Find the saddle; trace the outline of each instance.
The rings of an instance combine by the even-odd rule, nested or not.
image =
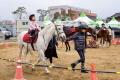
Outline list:
[[[65,33],[65,34],[70,35],[76,32],[75,28],[73,27],[64,27],[63,29]]]
[[[38,33],[37,33],[33,36],[31,38],[31,36],[28,32],[24,35],[23,40],[24,42],[29,43],[30,43],[34,51],[35,51],[34,46],[33,44],[36,43],[36,42],[38,38]]]
[[[23,41],[27,43],[36,43],[38,36],[35,36],[34,38],[29,35],[31,34],[27,33],[26,33],[23,38]]]

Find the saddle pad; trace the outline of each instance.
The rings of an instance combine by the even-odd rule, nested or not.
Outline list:
[[[28,33],[26,33],[23,38],[23,41],[27,43],[32,43],[32,39]]]

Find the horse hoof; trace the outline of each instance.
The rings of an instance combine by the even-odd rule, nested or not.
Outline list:
[[[50,71],[46,71],[46,74],[50,74]]]

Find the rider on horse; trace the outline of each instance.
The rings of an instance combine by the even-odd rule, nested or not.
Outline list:
[[[35,15],[33,14],[29,16],[29,20],[30,20],[29,24],[29,28],[28,33],[29,33],[31,38],[32,38],[32,41],[31,44],[34,51],[34,45],[33,44],[36,39],[37,39],[38,35],[38,33],[41,29],[37,22],[36,23]]]
[[[101,29],[106,30],[107,29],[105,24],[103,22]]]
[[[30,37],[33,37],[34,36],[36,31],[40,31],[41,29],[37,22],[36,23],[35,15],[33,13],[31,16],[30,14],[29,21],[30,19],[29,26],[29,31],[28,31],[30,35]]]

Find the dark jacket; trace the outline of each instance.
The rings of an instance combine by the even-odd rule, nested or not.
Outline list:
[[[75,50],[79,50],[87,48],[86,47],[86,33],[80,32],[78,32],[76,33],[67,39],[70,40],[74,40]]]
[[[56,49],[56,45],[58,45],[56,38],[56,36],[52,36],[54,37],[50,40],[48,47],[48,49]]]
[[[57,54],[56,49],[56,45],[58,45],[56,38],[56,36],[53,36],[53,37],[49,43],[49,44],[46,51],[45,50],[45,55],[47,58],[56,57],[57,58],[58,57]]]

